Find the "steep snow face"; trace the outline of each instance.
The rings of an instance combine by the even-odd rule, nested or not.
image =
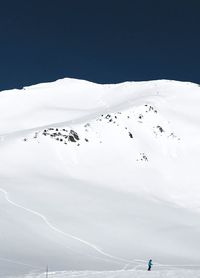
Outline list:
[[[198,162],[200,154],[200,109],[200,87],[196,84],[164,80],[144,82],[129,82],[113,85],[101,85],[73,79],[63,79],[55,82],[28,87],[21,90],[0,91],[0,198],[1,212],[0,223],[1,229],[0,244],[0,277],[12,276],[35,271],[41,272],[48,263],[54,271],[63,270],[107,270],[122,269],[127,265],[136,267],[139,261],[144,263],[151,257],[158,263],[169,265],[197,265],[200,254],[200,223],[199,219],[200,183]]]

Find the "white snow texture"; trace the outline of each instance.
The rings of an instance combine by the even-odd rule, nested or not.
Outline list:
[[[45,272],[47,264],[49,269],[48,277],[85,277],[89,278],[106,277],[139,277],[168,277],[193,278],[200,277],[200,177],[199,170],[200,148],[200,86],[192,83],[164,80],[141,82],[128,82],[111,85],[102,85],[80,80],[66,78],[55,82],[36,85],[17,90],[0,91],[0,277],[41,278],[47,276]],[[149,258],[153,260],[152,272],[146,271]]]

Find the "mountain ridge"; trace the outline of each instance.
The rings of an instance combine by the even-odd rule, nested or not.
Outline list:
[[[197,84],[167,80],[143,82],[129,82],[113,85],[101,85],[88,82],[65,79],[56,82],[36,85],[17,91],[0,93],[0,183],[2,215],[0,222],[2,230],[0,257],[8,260],[21,262],[21,266],[4,263],[0,272],[0,277],[4,277],[33,272],[33,268],[24,265],[35,265],[39,268],[48,262],[54,271],[77,270],[112,270],[122,268],[126,261],[137,265],[137,259],[145,261],[150,257],[162,264],[177,264],[181,265],[198,263],[199,249],[199,201],[200,195],[198,161],[200,153],[199,143],[200,135],[199,125],[200,121],[200,88]],[[21,242],[20,248],[15,242]]]

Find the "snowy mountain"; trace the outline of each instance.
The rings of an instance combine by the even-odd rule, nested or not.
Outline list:
[[[122,270],[121,277],[146,277],[146,262],[152,257],[154,264],[154,277],[160,277],[160,270],[167,271],[169,277],[183,277],[182,268],[188,269],[188,277],[197,277],[200,256],[200,177],[199,173],[200,141],[200,88],[198,84],[165,80],[142,82],[129,82],[113,85],[101,85],[74,79],[65,79],[54,82],[26,87],[21,90],[0,91],[0,227],[0,277],[42,277],[47,264],[54,273],[51,277],[66,277],[86,275],[90,277],[118,276]],[[181,271],[178,275],[176,269]]]

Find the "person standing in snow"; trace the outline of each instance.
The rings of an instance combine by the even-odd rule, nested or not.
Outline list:
[[[150,259],[148,263],[148,271],[151,271],[151,268],[153,264],[152,265],[152,260]]]

